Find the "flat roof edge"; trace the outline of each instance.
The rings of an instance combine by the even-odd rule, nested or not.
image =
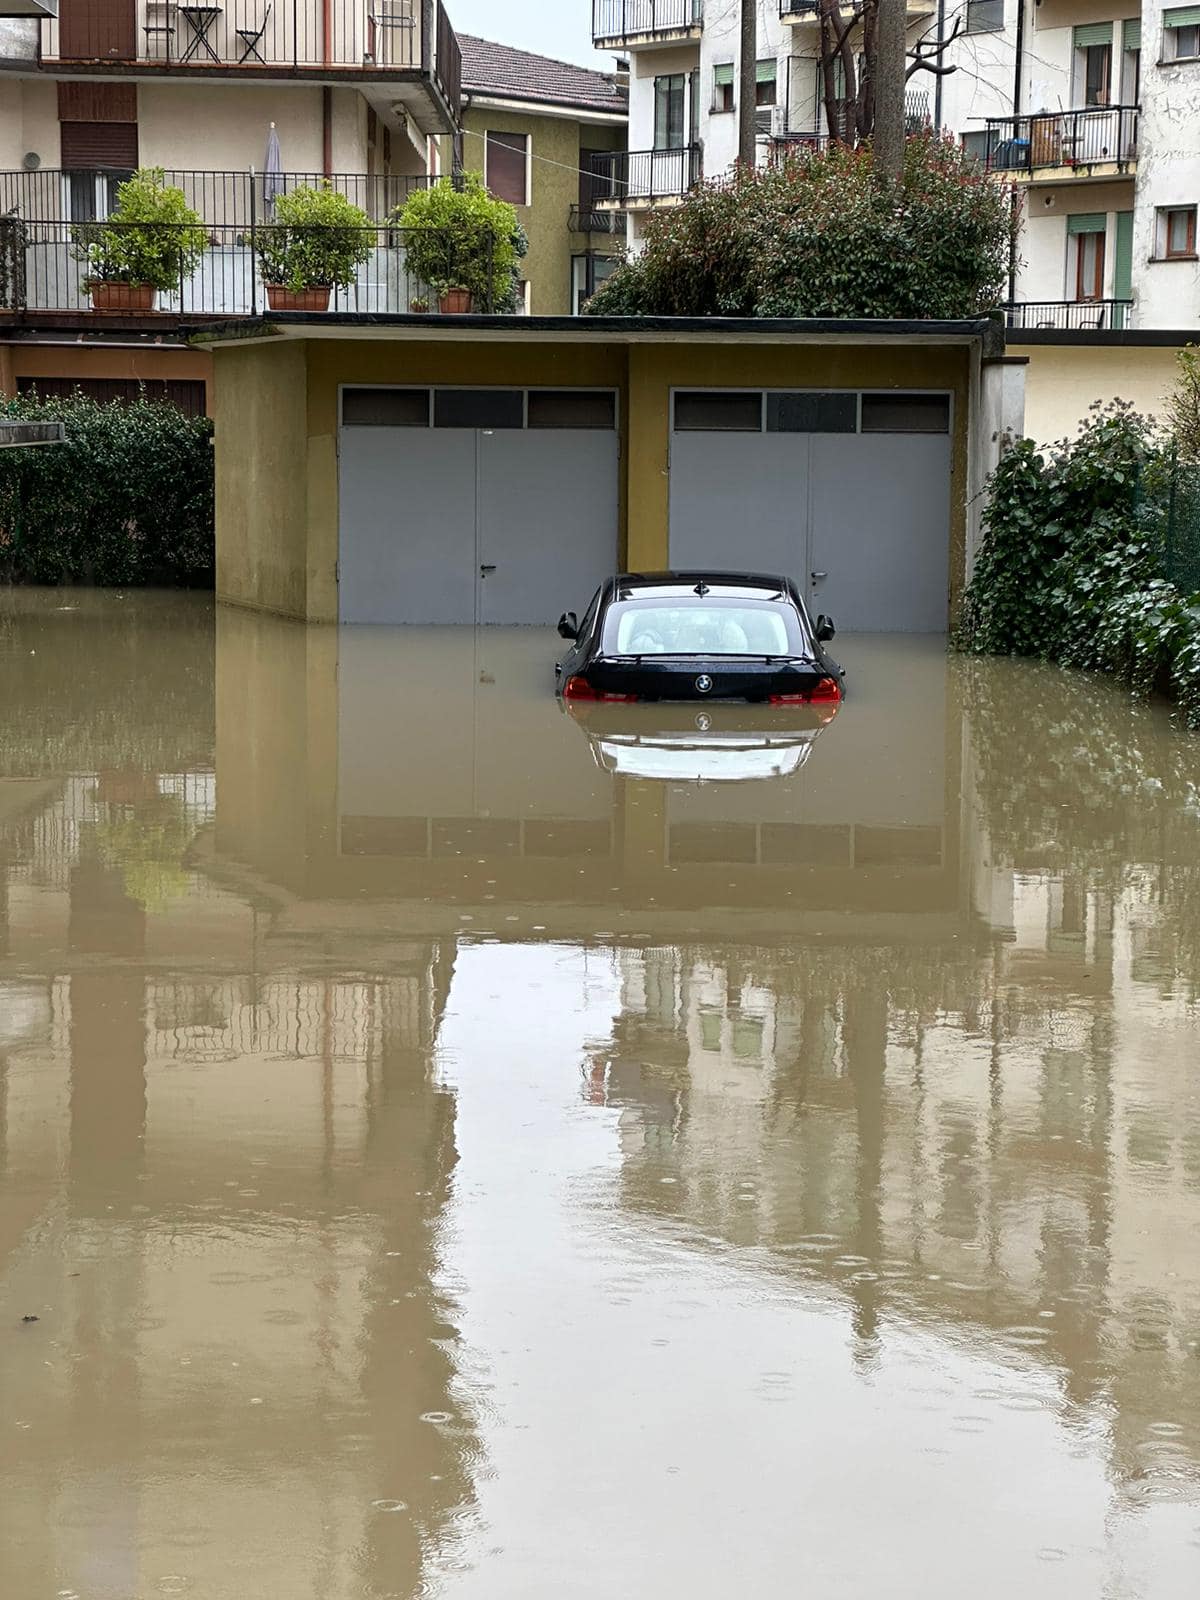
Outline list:
[[[1142,330],[1050,329],[1008,329],[1007,340],[1009,346],[1029,345],[1036,346],[1089,346],[1100,348],[1162,347],[1181,348],[1197,340],[1197,329],[1146,329]]]
[[[326,313],[275,313],[256,319],[241,318],[222,324],[183,326],[192,343],[218,343],[301,335],[328,337],[340,329],[360,336],[366,331],[432,340],[468,336],[476,338],[494,336],[513,341],[539,335],[583,341],[623,339],[630,342],[658,338],[717,340],[725,338],[765,342],[846,339],[861,343],[879,340],[960,344],[981,340],[988,354],[999,355],[1004,349],[1004,330],[993,317],[944,320],[898,319],[809,319],[645,317],[504,316],[355,313],[332,312]]]

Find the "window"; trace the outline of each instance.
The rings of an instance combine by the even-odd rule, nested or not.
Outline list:
[[[529,142],[528,135],[493,131],[489,130],[486,135],[486,185],[494,197],[517,206],[529,205]]]
[[[992,134],[987,130],[967,132],[961,135],[961,144],[965,155],[981,166],[985,166],[992,146]]]
[[[763,397],[761,392],[715,391],[680,392],[675,395],[674,424],[676,431],[729,431],[762,432]]]
[[[1105,256],[1105,232],[1095,231],[1076,235],[1076,267],[1075,300],[1081,302],[1103,299],[1103,287]]]
[[[429,424],[430,391],[425,389],[348,388],[342,393],[342,422],[345,427],[373,426],[410,427],[428,428]]]
[[[947,395],[865,393],[862,397],[862,415],[861,428],[863,433],[919,433],[942,434],[950,432],[950,401]]]
[[[1084,52],[1084,105],[1090,107],[1108,105],[1111,67],[1111,44],[1088,46]]]
[[[685,90],[686,78],[683,73],[657,77],[654,81],[655,97],[654,147],[658,150],[683,148],[685,141]]]
[[[816,432],[856,432],[858,424],[858,397],[856,392],[801,392],[797,393],[768,393],[766,431],[811,433]]]
[[[1193,59],[1200,56],[1200,5],[1166,10],[1163,14],[1164,35],[1163,40],[1163,56],[1166,61]]]
[[[1196,206],[1159,209],[1157,218],[1156,259],[1194,258],[1196,254]]]
[[[574,314],[581,314],[584,306],[600,286],[615,270],[620,263],[617,258],[589,253],[573,257]]]
[[[760,108],[774,107],[777,102],[777,64],[775,59],[756,62],[756,106]]]
[[[528,428],[533,429],[598,429],[612,431],[616,425],[616,395],[611,391],[569,390],[530,390],[528,394]]]
[[[714,86],[712,109],[713,114],[732,113],[735,109],[734,78],[734,63],[723,63],[715,65],[713,78]]]
[[[1004,25],[1004,0],[967,0],[966,17],[966,33],[1003,30]]]
[[[521,390],[451,389],[438,389],[434,397],[434,426],[438,428],[496,429],[521,429],[524,424],[525,396]]]
[[[689,594],[667,601],[656,599],[623,601],[609,608],[605,621],[602,649],[619,655],[682,654],[721,655],[788,655],[805,648],[798,619],[791,606],[768,600],[761,601]]]

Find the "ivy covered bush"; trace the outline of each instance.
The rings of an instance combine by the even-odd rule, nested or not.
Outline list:
[[[1175,695],[1189,727],[1200,730],[1200,597],[1184,594],[1163,576],[1175,461],[1175,448],[1127,404],[1095,409],[1077,437],[1043,452],[1024,439],[1008,452],[990,480],[983,535],[955,642],[974,653],[1029,656],[1110,674],[1144,699],[1157,689]]]
[[[69,399],[39,400],[30,396],[0,402],[0,416],[65,422],[65,444],[0,451],[0,581],[42,584],[152,585],[195,586],[211,584],[214,566],[214,484],[211,422],[185,416],[167,403],[147,401],[99,404],[78,394]]]
[[[617,270],[586,305],[589,315],[637,315],[866,318],[960,318],[988,312],[1004,299],[1016,224],[1011,190],[979,169],[952,140],[925,132],[907,141],[903,177],[897,184],[877,173],[871,148],[832,146],[821,152],[792,154],[780,163],[702,185],[680,205],[650,216],[643,253]]]

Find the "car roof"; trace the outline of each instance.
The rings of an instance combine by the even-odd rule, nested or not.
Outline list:
[[[790,595],[791,584],[784,575],[706,570],[678,570],[649,573],[626,573],[616,575],[613,581],[613,598],[648,597],[662,595],[682,599],[694,594],[700,585],[717,598],[771,598]]]

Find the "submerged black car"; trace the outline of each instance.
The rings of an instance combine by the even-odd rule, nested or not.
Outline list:
[[[568,701],[734,701],[774,705],[835,704],[843,697],[843,671],[822,648],[835,635],[832,620],[822,616],[813,625],[797,588],[788,578],[744,573],[668,572],[618,575],[602,584],[580,622],[572,612],[561,617],[557,630],[572,646],[556,669],[559,693]]]

